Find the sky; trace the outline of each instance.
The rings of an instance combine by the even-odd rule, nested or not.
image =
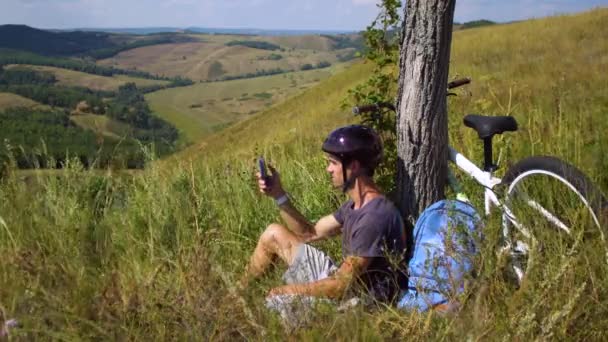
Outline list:
[[[0,0],[0,24],[24,24],[39,28],[81,28],[174,27],[185,28],[190,26],[220,28],[298,29],[309,30],[362,30],[371,22],[378,12],[376,5],[379,0]],[[608,7],[608,0],[457,0],[454,20],[458,22],[485,19],[502,22],[584,11],[596,7]]]

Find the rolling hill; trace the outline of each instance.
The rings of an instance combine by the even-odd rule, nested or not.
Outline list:
[[[150,104],[152,110],[159,116],[175,125],[180,131],[182,135],[182,141],[195,142],[206,136],[255,113],[285,100],[347,68],[348,64],[345,63],[328,68],[295,72],[269,76],[210,83],[201,83],[190,86],[163,90],[147,94],[146,98]]]
[[[11,93],[6,93],[0,92],[0,111],[10,108],[19,107],[26,107],[30,108],[34,107],[39,108],[48,108],[48,106],[39,103],[27,98]]]
[[[344,44],[337,49],[335,40],[324,36],[286,36],[274,37],[252,36],[218,35],[189,35],[194,39],[198,39],[198,42],[153,45],[124,51],[111,58],[99,61],[99,65],[110,66],[129,70],[136,69],[155,74],[169,76],[180,76],[201,81],[215,80],[268,70],[282,69],[282,71],[299,70],[306,64],[314,66],[322,62],[333,64],[352,59],[357,49],[361,44],[356,35],[343,37]],[[258,42],[276,45],[281,49],[273,50],[255,48],[238,44],[230,45],[234,42]]]
[[[170,82],[161,80],[146,79],[122,75],[114,75],[110,77],[97,75],[76,71],[61,68],[46,66],[22,65],[13,64],[3,67],[8,70],[15,67],[51,73],[56,77],[58,85],[83,87],[95,90],[108,91],[116,91],[120,86],[130,82],[134,83],[139,87],[144,87],[156,85],[165,86]]]
[[[36,29],[25,25],[0,25],[0,47],[28,51],[45,55],[59,55],[63,56],[68,55],[82,54],[88,51],[112,47],[116,44],[111,39],[110,34],[94,32],[71,32],[59,33]]]
[[[140,36],[135,35],[115,34],[105,32],[73,31],[54,31],[37,29],[24,25],[0,25],[0,48],[25,51],[48,56],[87,56],[95,58],[107,58],[121,51],[143,46],[163,43],[186,42],[191,40],[188,36],[170,33]]]

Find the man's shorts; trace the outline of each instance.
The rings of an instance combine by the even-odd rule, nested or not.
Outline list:
[[[297,250],[292,263],[288,269],[283,275],[283,279],[286,284],[295,284],[308,283],[324,279],[330,276],[338,269],[334,262],[323,252],[307,244],[301,244]],[[331,303],[330,300],[316,297],[299,295],[278,295],[266,298],[266,307],[279,313],[283,320],[284,324],[291,327],[302,325],[309,319],[310,309],[315,305],[324,302]]]
[[[283,275],[283,279],[286,284],[291,284],[308,283],[320,280],[328,277],[334,273],[337,269],[332,259],[323,252],[318,249],[307,244],[301,244],[298,248],[294,257],[292,264]]]

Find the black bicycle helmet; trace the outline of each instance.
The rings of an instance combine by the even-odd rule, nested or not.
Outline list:
[[[360,125],[351,125],[336,129],[330,133],[323,144],[322,150],[336,156],[344,162],[352,160],[357,160],[370,169],[375,169],[382,159],[383,153],[383,149],[381,140],[378,134],[371,128]]]
[[[353,180],[346,181],[346,174],[345,165],[353,160],[357,160],[372,172],[378,166],[382,159],[383,155],[383,148],[381,140],[378,134],[371,128],[360,125],[351,125],[336,129],[329,134],[322,146],[322,150],[339,158],[342,163],[345,182],[344,190],[351,185]]]

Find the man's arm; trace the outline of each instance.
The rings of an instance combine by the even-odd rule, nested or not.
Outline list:
[[[302,237],[304,242],[318,241],[337,234],[340,231],[341,225],[332,214],[323,217],[318,221],[314,225],[308,220],[289,202],[288,202],[280,207],[280,214],[282,218],[286,223],[289,229],[298,235]]]
[[[336,234],[339,230],[341,226],[333,216],[329,215],[322,218],[314,225],[295,208],[289,199],[279,207],[281,216],[290,230],[297,235],[303,238],[304,242],[316,241]],[[268,165],[273,175],[266,179],[262,179],[260,174],[257,173],[259,189],[262,192],[276,200],[286,195],[286,193],[283,189],[280,180],[280,176],[274,167]]]
[[[321,280],[309,283],[285,285],[271,289],[267,296],[287,294],[304,295],[337,299],[343,296],[345,291],[350,287],[354,280],[358,278],[367,268],[371,264],[372,258],[352,256],[348,256],[344,261],[336,273],[329,277]]]

